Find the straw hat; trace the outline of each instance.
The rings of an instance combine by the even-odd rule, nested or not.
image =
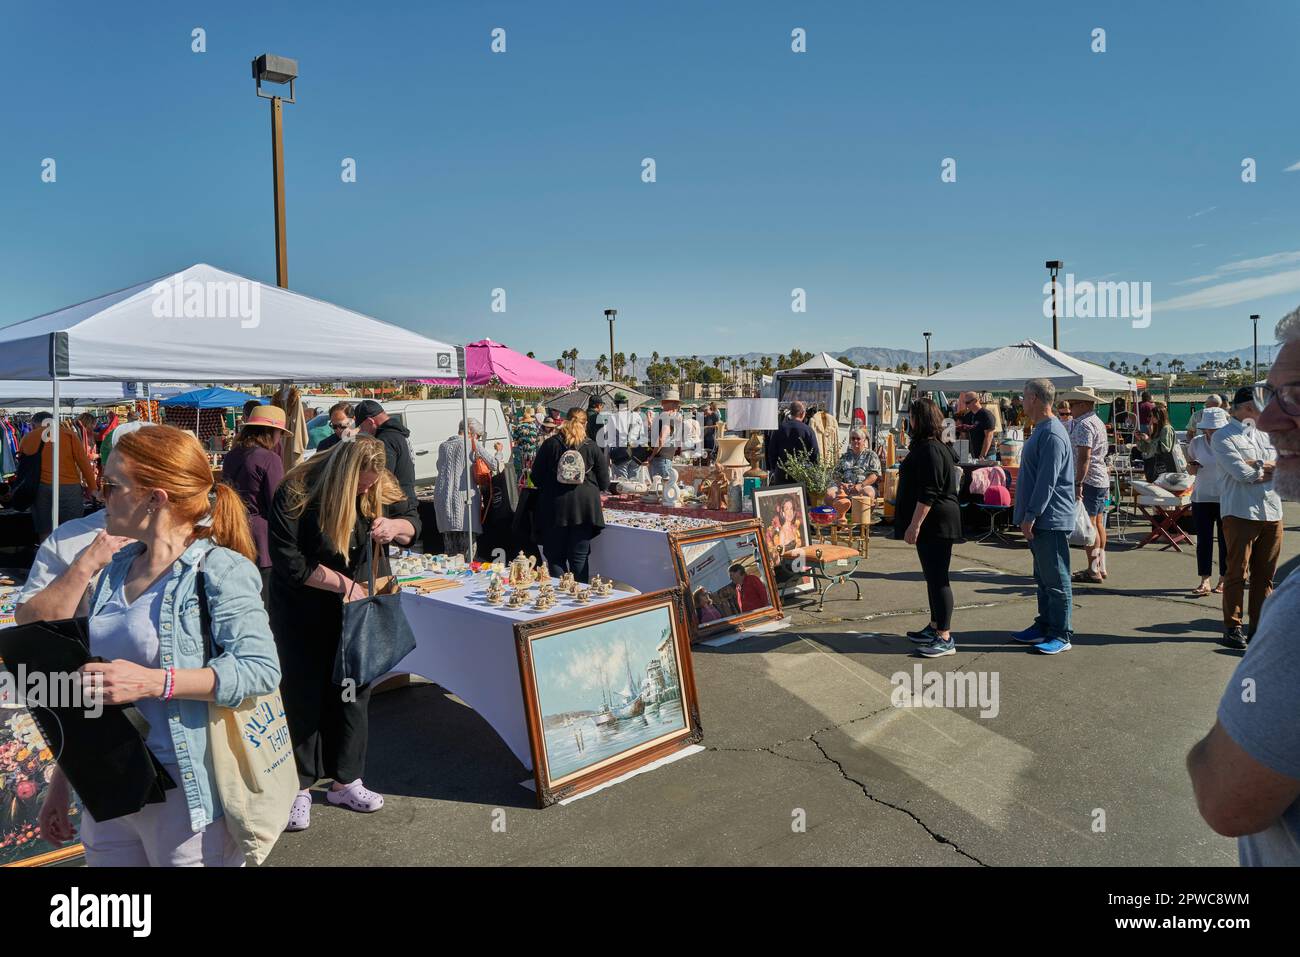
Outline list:
[[[262,405],[255,409],[245,421],[245,426],[257,426],[266,427],[288,432],[284,410],[276,406],[270,405]]]
[[[669,401],[680,402],[680,397],[678,389],[674,386],[665,389],[660,401]]]

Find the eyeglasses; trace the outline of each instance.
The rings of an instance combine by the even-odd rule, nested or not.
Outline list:
[[[351,427],[348,423],[344,422],[345,423],[331,423],[330,428],[335,431],[344,430]]]
[[[1285,385],[1277,390],[1265,383],[1254,386],[1253,393],[1253,399],[1260,413],[1275,399],[1284,413],[1290,416],[1300,416],[1300,383]]]

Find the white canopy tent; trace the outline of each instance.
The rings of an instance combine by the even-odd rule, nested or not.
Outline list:
[[[966,389],[980,391],[1021,389],[1028,379],[1047,378],[1059,389],[1080,386],[1088,386],[1100,392],[1122,393],[1135,391],[1136,383],[1130,378],[1048,347],[1034,340],[1025,340],[990,352],[918,380],[918,388],[936,391]]]
[[[411,379],[432,375],[459,376],[455,347],[317,299],[198,263],[178,272],[0,329],[0,377],[20,379],[264,382]]]
[[[72,381],[137,381],[306,382],[460,377],[464,381],[463,350],[333,304],[199,263],[179,271],[0,329],[0,377],[51,384],[50,406],[62,407],[61,391]],[[58,476],[59,442],[52,443],[54,475]],[[468,509],[470,458],[466,450],[466,492]],[[55,523],[59,496],[53,495]]]
[[[852,371],[852,367],[836,359],[826,352],[822,352],[811,359],[787,371],[831,369]]]

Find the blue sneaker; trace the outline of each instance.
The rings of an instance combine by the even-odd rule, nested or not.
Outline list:
[[[1069,639],[1053,638],[1042,641],[1034,646],[1034,650],[1044,654],[1053,655],[1071,649],[1072,645]]]
[[[930,644],[939,638],[938,633],[928,624],[918,631],[910,631],[906,632],[906,636],[913,642],[921,644]]]
[[[1036,644],[1046,641],[1047,637],[1040,629],[1036,621],[1027,628],[1022,631],[1012,634],[1011,637],[1015,640],[1023,643]]]
[[[950,637],[946,640],[936,636],[930,644],[920,647],[918,651],[920,655],[929,658],[934,658],[956,654],[955,641]]]

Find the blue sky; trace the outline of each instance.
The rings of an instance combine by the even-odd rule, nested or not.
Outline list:
[[[0,324],[7,324],[199,261],[274,281],[268,106],[254,96],[248,61],[267,50],[299,59],[298,104],[286,107],[289,286],[454,343],[487,336],[546,358],[574,345],[589,359],[608,350],[603,308],[618,307],[617,348],[642,355],[886,346],[920,349],[930,328],[935,349],[998,345],[1030,335],[1051,340],[1042,312],[1043,260],[1060,257],[1076,278],[1152,282],[1156,309],[1148,329],[1121,320],[1065,320],[1061,345],[1068,350],[1193,351],[1248,346],[1251,312],[1267,327],[1300,301],[1299,172],[1300,128],[1295,121],[1297,5],[1287,2],[1022,3],[666,2],[361,3],[4,3],[0,39]],[[489,52],[492,28],[506,29],[506,54]],[[940,161],[957,159],[957,182],[940,182]],[[808,313],[790,312],[793,288],[806,289]],[[340,181],[343,157],[357,160],[357,183]],[[43,158],[57,160],[57,183],[40,182]],[[1106,29],[1106,53],[1090,52],[1092,28]],[[191,52],[192,28],[206,29],[207,53]],[[793,28],[806,29],[808,53],[791,52]],[[1244,157],[1257,161],[1257,183],[1240,181]],[[654,158],[658,182],[641,182],[642,158]],[[506,313],[491,312],[492,289],[506,289]]]

